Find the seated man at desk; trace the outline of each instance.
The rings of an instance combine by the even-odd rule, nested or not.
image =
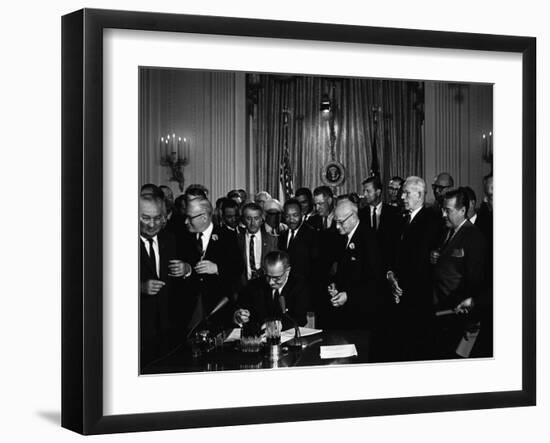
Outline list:
[[[294,322],[300,326],[304,326],[307,322],[306,313],[309,296],[306,283],[301,276],[292,274],[289,256],[285,251],[270,251],[263,260],[263,267],[264,275],[260,278],[250,281],[241,294],[238,301],[239,308],[235,311],[233,318],[235,323],[242,325],[251,321],[261,324],[268,319],[276,318],[282,321],[283,329],[288,329],[295,326]]]

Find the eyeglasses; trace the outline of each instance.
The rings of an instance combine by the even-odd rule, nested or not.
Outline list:
[[[354,214],[352,213],[349,214],[349,215],[342,220],[334,220],[337,225],[339,224],[342,225]]]
[[[450,186],[444,186],[440,185],[432,184],[432,189],[435,190],[441,190],[452,187]]]
[[[205,215],[205,213],[199,213],[199,214],[192,216],[187,215],[186,214],[185,219],[190,221],[194,219],[203,215]]]
[[[162,222],[164,217],[163,216],[159,216],[153,217],[143,215],[141,216],[140,217],[141,221],[148,224],[149,223],[152,221],[153,223],[157,224]]]

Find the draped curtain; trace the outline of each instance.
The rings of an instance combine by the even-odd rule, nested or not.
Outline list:
[[[251,146],[254,152],[255,191],[266,190],[275,196],[279,195],[280,166],[283,159],[284,148],[283,111],[288,110],[288,146],[294,189],[304,186],[312,189],[322,184],[320,169],[331,159],[329,122],[320,111],[320,105],[323,94],[328,94],[335,108],[334,115],[334,125],[336,134],[335,149],[335,160],[343,164],[346,170],[346,179],[342,185],[334,189],[337,194],[361,191],[361,183],[369,174],[372,158],[371,147],[374,135],[373,107],[378,108],[377,143],[381,177],[384,183],[393,176],[423,175],[422,133],[424,96],[422,83],[414,82],[364,79],[263,75],[248,75],[247,88],[252,137]]]

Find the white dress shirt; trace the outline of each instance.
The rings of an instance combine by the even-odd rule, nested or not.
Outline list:
[[[349,245],[354,234],[358,227],[360,222],[358,222],[352,230],[347,236],[347,238],[346,249],[347,249]]]
[[[254,235],[254,259],[256,270],[259,270],[261,266],[262,248],[262,241],[261,230],[255,234],[251,234],[247,231],[245,235],[245,249],[247,272],[247,279],[249,280],[252,275],[252,271],[250,267],[249,251],[250,249],[250,241],[251,235]]]
[[[158,238],[159,237],[155,236],[151,239],[153,240],[152,246],[153,244],[153,250],[155,255],[156,271],[158,277],[160,278],[160,258],[159,249]],[[150,256],[150,245],[149,240],[145,237],[140,235],[140,237],[144,244],[146,250],[149,256]]]
[[[376,215],[376,228],[377,230],[380,226],[380,222],[382,207],[382,202],[379,203],[379,204],[373,207],[374,206],[369,206],[370,208],[370,219],[372,222],[372,212],[375,211]]]

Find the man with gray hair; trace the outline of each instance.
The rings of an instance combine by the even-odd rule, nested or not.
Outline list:
[[[330,305],[327,326],[338,329],[361,329],[376,330],[378,325],[380,301],[380,293],[377,289],[377,277],[379,273],[379,267],[376,240],[373,232],[365,223],[360,222],[357,205],[348,200],[342,200],[337,203],[334,213],[334,222],[340,236],[340,250],[338,254],[337,269],[336,273],[328,286],[328,292]]]
[[[256,194],[254,198],[254,202],[257,204],[264,210],[264,206],[265,202],[272,199],[271,195],[266,191],[261,191]]]
[[[422,177],[410,176],[404,181],[402,197],[405,214],[395,252],[386,274],[394,300],[393,308],[390,312],[392,320],[389,330],[394,337],[393,347],[397,354],[390,357],[394,360],[415,360],[431,358],[434,348],[430,253],[437,246],[441,233],[441,219],[425,207],[426,185]]]
[[[186,287],[188,295],[188,305],[184,311],[190,318],[187,322],[188,330],[192,331],[212,310],[217,304],[225,298],[234,300],[239,276],[242,271],[243,264],[239,254],[235,236],[214,225],[212,221],[213,208],[209,200],[203,197],[199,197],[188,202],[186,207],[185,222],[188,231],[181,238],[178,247],[181,254],[185,261],[191,264],[193,270],[186,282]]]
[[[144,195],[139,198],[139,217],[140,233],[139,237],[140,263],[140,365],[142,370],[150,362],[169,351],[171,346],[176,344],[170,341],[175,336],[174,331],[176,325],[172,314],[179,295],[176,291],[177,280],[181,280],[190,270],[190,266],[182,261],[176,252],[176,242],[172,233],[163,229],[165,217],[164,201],[160,196]]]

